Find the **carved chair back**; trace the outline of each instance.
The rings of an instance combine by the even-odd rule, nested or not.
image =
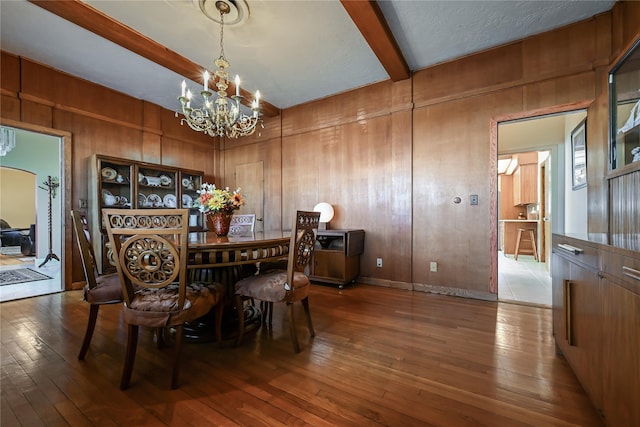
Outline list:
[[[254,232],[255,222],[255,214],[242,214],[236,215],[234,214],[231,220],[229,232],[229,235],[249,235]]]
[[[304,272],[311,260],[314,250],[319,222],[320,212],[297,211],[292,227],[287,266],[287,280],[285,284],[285,289],[290,292],[293,281],[294,272]]]
[[[85,212],[72,210],[71,214],[77,241],[79,248],[86,282],[89,289],[94,289],[97,285],[96,275],[98,274],[96,264],[95,254],[93,249],[91,233],[89,229],[88,220]]]
[[[103,216],[123,290],[125,302],[130,305],[136,287],[149,288],[164,288],[175,282],[179,282],[179,295],[176,310],[183,310],[186,302],[188,234],[189,209],[103,209]]]

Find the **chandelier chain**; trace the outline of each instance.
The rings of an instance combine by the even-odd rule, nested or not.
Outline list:
[[[223,39],[224,35],[224,13],[221,9],[220,12],[220,24],[221,22],[220,29],[220,57],[226,59],[224,51]]]

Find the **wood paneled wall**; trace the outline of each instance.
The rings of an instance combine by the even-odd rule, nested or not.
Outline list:
[[[1,117],[66,131],[73,135],[73,150],[71,199],[74,209],[87,192],[86,156],[98,153],[206,171],[207,179],[226,186],[243,186],[235,180],[235,166],[261,161],[264,165],[265,229],[288,228],[294,209],[311,209],[319,201],[331,202],[337,210],[331,228],[365,228],[366,234],[360,280],[367,283],[490,299],[496,299],[493,241],[497,238],[496,149],[491,134],[498,118],[552,110],[573,104],[588,105],[589,228],[595,233],[608,230],[607,147],[607,94],[606,75],[611,62],[638,33],[640,25],[640,2],[617,2],[612,11],[580,23],[416,72],[410,79],[395,83],[387,81],[284,110],[280,117],[266,119],[265,128],[242,140],[214,141],[181,125],[170,111],[7,54],[2,53]],[[468,204],[471,193],[479,195],[479,206]],[[74,265],[73,280],[82,280],[81,270]],[[429,261],[438,261],[438,272],[429,272]],[[376,258],[383,258],[383,268],[376,267]],[[463,200],[459,205],[451,202],[457,195]]]

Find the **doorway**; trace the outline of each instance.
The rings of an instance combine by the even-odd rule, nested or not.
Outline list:
[[[498,297],[500,301],[551,307],[551,232],[565,232],[565,203],[573,204],[574,200],[565,202],[567,175],[571,168],[566,166],[566,159],[570,159],[570,136],[572,129],[586,117],[586,110],[581,110],[498,123],[497,137],[498,169],[498,251],[497,255]],[[534,236],[522,242],[516,258],[517,235],[530,236],[530,229]],[[505,161],[509,161],[511,170],[500,170]],[[511,178],[519,167],[523,171],[515,180]],[[524,188],[522,181],[526,175],[528,188]],[[519,194],[525,191],[530,191],[528,198]],[[586,190],[583,195],[586,216]],[[519,182],[516,189],[514,181]],[[531,246],[536,248],[535,254]]]
[[[0,302],[46,294],[63,290],[64,267],[60,259],[64,249],[63,243],[65,234],[63,209],[65,196],[62,190],[64,181],[63,138],[31,131],[15,127],[1,126],[15,133],[15,147],[0,159],[2,169],[13,177],[10,183],[13,188],[21,188],[14,172],[19,171],[31,178],[24,192],[29,194],[23,196],[32,198],[35,209],[25,212],[23,203],[15,203],[14,197],[10,197],[11,191],[3,191],[0,200],[0,214],[14,219],[11,226],[19,229],[32,244],[33,248],[19,248],[10,255],[2,255],[0,271],[12,270],[16,274],[5,274],[0,287]],[[50,194],[50,184],[56,182],[55,193]],[[3,186],[10,182],[3,179]],[[17,279],[11,276],[23,276]]]

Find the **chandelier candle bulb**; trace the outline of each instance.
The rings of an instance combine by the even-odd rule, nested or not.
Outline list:
[[[238,75],[235,76],[236,95],[236,96],[240,96],[240,79]]]
[[[208,71],[205,71],[204,74],[204,91],[207,92],[208,90],[208,81],[210,76]]]
[[[184,97],[185,97],[186,91],[186,82],[187,81],[183,80],[181,86],[181,96]]]

